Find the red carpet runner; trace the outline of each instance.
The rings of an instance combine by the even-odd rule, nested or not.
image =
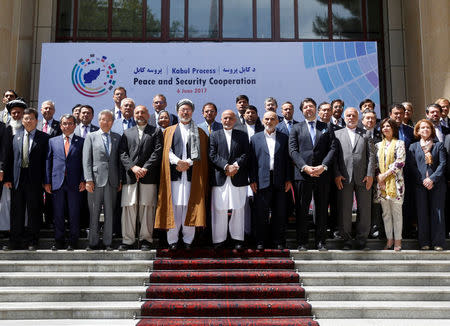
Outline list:
[[[217,251],[205,249],[187,251],[178,251],[158,250],[150,278],[150,285],[146,292],[146,300],[141,308],[141,320],[137,326],[149,325],[232,326],[282,325],[287,326],[319,326],[311,317],[311,305],[305,301],[305,292],[299,283],[299,276],[294,270],[294,263],[289,254],[289,250],[271,250],[259,251],[249,250],[238,252],[227,250]]]

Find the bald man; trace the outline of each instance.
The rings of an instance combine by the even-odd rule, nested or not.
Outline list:
[[[248,160],[249,144],[247,134],[242,131],[233,128],[237,120],[235,113],[231,110],[227,110],[222,113],[221,121],[224,129],[212,132],[210,139],[209,156],[212,163],[212,167],[213,171],[210,183],[212,187],[211,200],[212,212],[211,216],[212,232],[212,239],[215,247],[222,247],[226,242],[228,228],[236,250],[243,249],[245,213],[245,206],[248,182]],[[232,211],[231,219],[228,221],[228,210]]]
[[[335,135],[337,142],[337,159],[334,165],[335,181],[338,190],[339,216],[340,232],[344,239],[344,250],[348,250],[352,248],[352,239],[351,235],[352,221],[353,191],[355,193],[360,214],[357,230],[355,249],[367,249],[366,243],[370,228],[371,198],[371,190],[375,169],[375,153],[373,141],[361,128],[357,127],[358,121],[358,110],[349,106],[344,112],[344,116],[346,127],[342,129],[335,131]]]
[[[291,189],[292,164],[288,154],[288,143],[289,137],[284,133],[276,129],[278,122],[278,118],[275,112],[267,111],[264,115],[262,122],[265,128],[264,132],[258,132],[250,139],[250,185],[255,195],[255,209],[257,218],[255,222],[256,228],[256,234],[257,250],[262,250],[268,245],[278,249],[283,249],[285,245],[285,227],[287,218],[286,209],[286,197],[285,193]]]

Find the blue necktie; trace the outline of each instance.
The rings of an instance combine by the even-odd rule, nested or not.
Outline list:
[[[404,137],[403,128],[404,127],[400,126],[399,131],[399,140],[400,140],[404,141]]]
[[[117,111],[117,115],[116,119],[120,119],[122,115],[122,114],[120,110]]]
[[[109,148],[110,141],[109,143],[109,134],[107,133],[103,133],[103,140],[106,152],[109,156],[110,153]]]
[[[311,137],[312,142],[313,146],[315,144],[315,140],[316,134],[314,126],[314,121],[310,121],[309,123],[310,127],[309,129]]]
[[[287,127],[289,132],[290,133],[292,125],[292,121],[288,121],[287,123]]]

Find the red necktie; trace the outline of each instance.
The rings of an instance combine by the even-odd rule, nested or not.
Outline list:
[[[43,132],[46,133],[47,133],[48,129],[48,123],[46,120],[43,127]]]
[[[66,137],[66,141],[64,145],[65,153],[65,154],[67,158],[68,154],[70,146],[70,139],[67,135]]]

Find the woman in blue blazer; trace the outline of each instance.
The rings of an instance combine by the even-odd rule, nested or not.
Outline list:
[[[415,190],[418,219],[419,245],[421,250],[426,250],[433,249],[439,251],[443,250],[445,243],[445,214],[446,182],[445,174],[447,155],[443,143],[437,141],[434,126],[429,120],[423,119],[415,124],[414,133],[418,141],[410,145],[408,153],[409,157],[408,162],[415,185]]]

